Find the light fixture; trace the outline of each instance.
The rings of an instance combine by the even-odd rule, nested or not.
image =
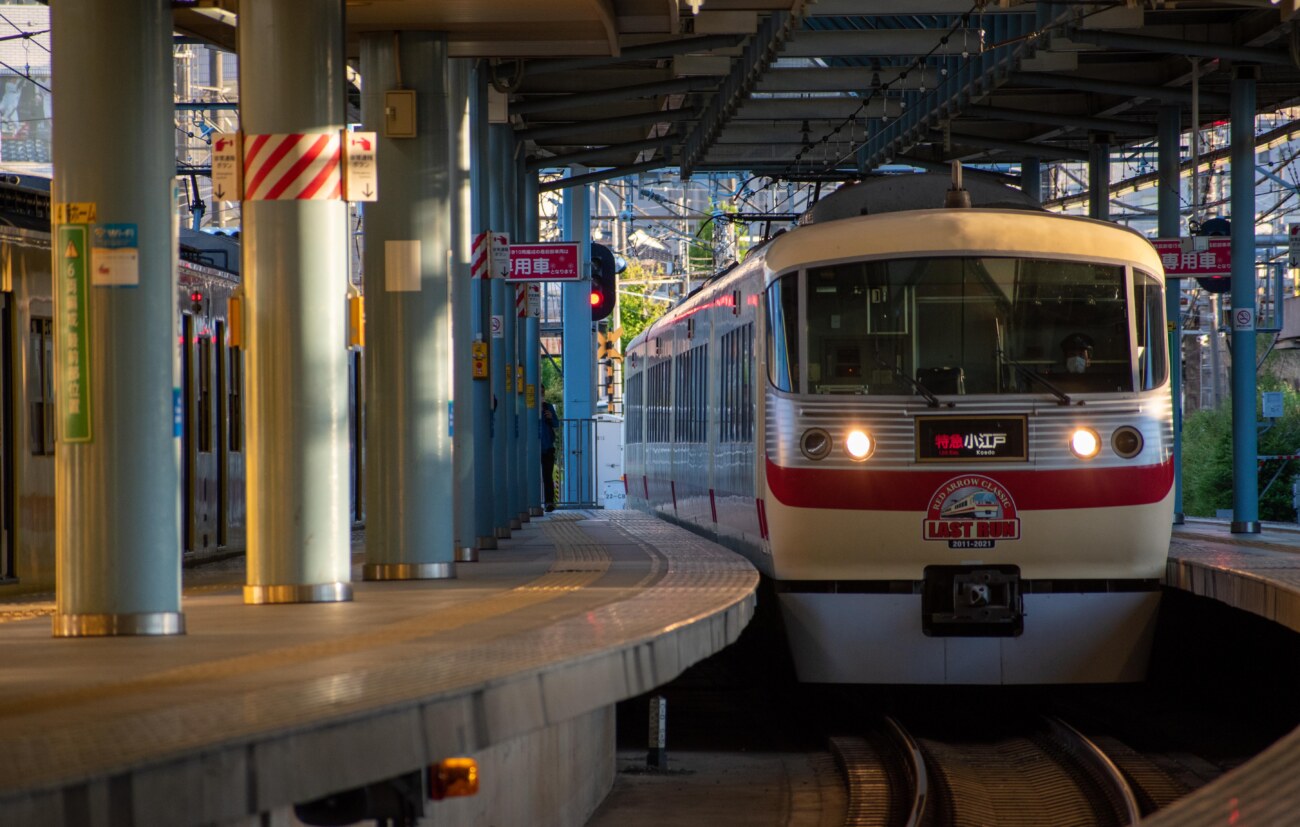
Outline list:
[[[845,448],[850,457],[856,461],[862,461],[870,457],[874,450],[874,441],[865,430],[855,429],[848,433],[845,440]]]
[[[1081,459],[1091,459],[1099,453],[1101,444],[1098,434],[1090,428],[1081,427],[1074,430],[1070,437],[1069,446],[1072,453]]]

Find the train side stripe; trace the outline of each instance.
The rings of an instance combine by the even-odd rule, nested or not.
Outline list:
[[[940,486],[964,472],[956,468],[937,471],[862,470],[787,468],[776,465],[769,459],[766,464],[768,486],[779,502],[790,507],[893,511],[922,511]],[[965,471],[990,477],[1005,486],[1014,500],[1018,511],[1109,507],[1150,504],[1164,500],[1173,484],[1173,465],[1171,461],[1154,466],[1034,470]]]

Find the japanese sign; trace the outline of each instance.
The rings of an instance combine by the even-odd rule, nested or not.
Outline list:
[[[212,136],[211,168],[213,197],[218,200],[237,201],[242,200],[242,175],[243,171],[242,148],[242,136],[238,133],[217,133]]]
[[[1300,223],[1288,224],[1289,252],[1289,267],[1300,267]]]
[[[1210,277],[1231,275],[1231,239],[1227,237],[1202,237],[1185,239],[1153,239],[1152,243],[1159,252],[1167,277]]]
[[[88,279],[89,260],[88,227],[84,225],[60,225],[57,230],[56,249],[57,270],[55,296],[57,305],[55,335],[58,388],[56,392],[60,440],[69,443],[88,443],[92,439],[89,334]]]
[[[95,224],[92,231],[92,246],[93,268],[90,282],[96,287],[128,286],[139,286],[139,261],[138,228],[136,224]]]
[[[344,142],[344,200],[355,202],[377,200],[377,165],[375,149],[376,139],[376,132],[345,132],[343,136]]]
[[[491,239],[490,264],[492,277],[505,277],[509,274],[510,262],[510,251],[511,247],[508,235],[503,233],[492,233]]]
[[[507,279],[511,281],[580,281],[584,276],[578,242],[561,242],[556,243],[518,244],[510,246],[510,267]]]

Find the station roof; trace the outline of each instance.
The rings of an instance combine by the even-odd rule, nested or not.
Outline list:
[[[686,174],[710,170],[742,170],[794,179],[844,179],[886,163],[1006,162],[1086,159],[1091,141],[1131,147],[1154,138],[1159,107],[1177,105],[1188,128],[1194,98],[1203,124],[1227,119],[1231,79],[1237,66],[1258,66],[1257,110],[1266,111],[1300,102],[1300,0],[1118,0],[1114,2],[999,0],[702,0],[695,11],[681,0],[346,0],[347,32],[353,58],[362,32],[404,29],[447,31],[451,56],[487,59],[495,88],[509,95],[510,119],[534,169],[581,164],[593,170],[592,179],[674,166]],[[238,0],[196,0],[175,5],[176,29],[234,49],[231,15],[212,14],[222,7],[236,13]]]

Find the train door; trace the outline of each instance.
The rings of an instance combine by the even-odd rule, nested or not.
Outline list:
[[[354,524],[365,524],[364,473],[364,411],[363,402],[364,362],[361,351],[352,351],[349,366],[349,402],[351,437],[350,475],[352,496],[351,501],[352,519]]]
[[[0,582],[16,580],[14,522],[15,493],[14,486],[15,446],[13,420],[14,357],[13,306],[12,294],[0,294],[0,498]]]
[[[217,507],[216,514],[216,543],[220,548],[228,545],[229,472],[228,409],[228,372],[225,343],[225,323],[220,320],[215,322],[214,351],[216,362],[216,377],[215,386],[217,397],[215,401],[216,467]]]
[[[194,513],[196,500],[195,469],[195,418],[193,392],[195,322],[192,314],[182,314],[180,353],[183,433],[182,444],[182,506],[183,550],[192,551],[195,547]]]

